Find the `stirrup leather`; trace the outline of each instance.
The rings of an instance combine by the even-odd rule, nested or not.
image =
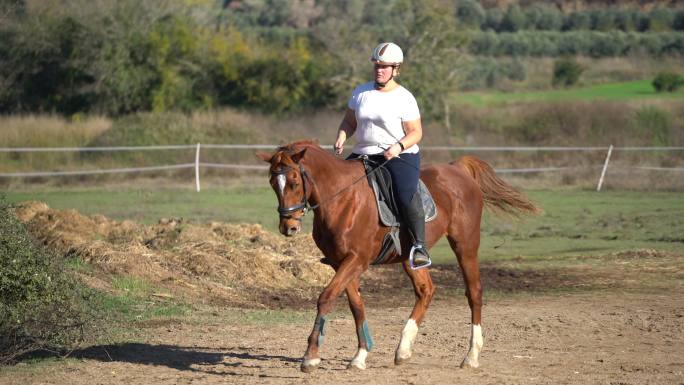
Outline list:
[[[409,264],[412,270],[416,270],[428,267],[432,264],[431,258],[428,256],[426,248],[422,245],[416,245],[414,244],[411,248],[409,255]],[[420,265],[416,266],[414,263],[415,251],[420,249],[422,251],[419,251],[427,257],[427,263]]]

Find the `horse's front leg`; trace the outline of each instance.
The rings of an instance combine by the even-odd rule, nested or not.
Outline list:
[[[346,291],[351,311],[354,317],[356,330],[358,339],[358,349],[355,355],[349,364],[348,368],[366,369],[366,359],[369,351],[372,349],[373,343],[369,330],[365,314],[365,307],[359,290],[360,286],[359,278],[356,278],[347,286]]]
[[[455,250],[463,275],[466,288],[466,294],[471,312],[471,333],[469,350],[461,364],[461,368],[479,368],[479,356],[483,346],[483,337],[481,323],[482,299],[482,288],[479,269],[479,264],[477,258],[477,249],[479,245],[479,233],[468,238],[473,242],[467,247],[462,243],[458,243],[455,238],[448,237],[449,242],[453,250]]]
[[[319,349],[322,344],[324,339],[327,320],[325,316],[330,312],[336,299],[341,293],[353,280],[357,279],[363,271],[363,265],[356,257],[347,257],[336,271],[336,274],[328,285],[319,296],[317,305],[318,310],[312,331],[308,339],[308,346],[303,358],[301,366],[301,370],[308,373],[316,369],[320,363]]]
[[[395,353],[395,364],[398,365],[407,361],[412,355],[412,350],[418,331],[418,327],[422,322],[435,291],[434,285],[427,269],[414,270],[410,268],[408,261],[403,261],[403,267],[413,284],[416,301],[412,313],[403,330],[400,342]]]

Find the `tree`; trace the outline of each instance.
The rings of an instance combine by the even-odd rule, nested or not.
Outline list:
[[[657,92],[674,92],[680,88],[684,83],[684,77],[672,72],[661,72],[653,79],[652,84]]]
[[[648,31],[666,31],[671,29],[674,21],[675,15],[672,11],[666,8],[661,7],[657,7],[650,12],[648,16]]]
[[[463,25],[469,28],[475,29],[475,28],[479,29],[481,24],[485,21],[485,11],[479,2],[475,0],[459,0],[456,4],[455,15],[458,21]]]
[[[459,34],[453,18],[439,1],[426,1],[414,0],[413,7],[415,14],[415,20],[407,34],[401,38],[400,45],[405,48],[405,57],[406,65],[402,70],[406,76],[406,84],[414,93],[419,101],[421,108],[421,113],[428,118],[432,118],[445,122],[448,129],[449,115],[449,96],[457,90],[465,75],[463,54],[465,46],[465,38]]]
[[[552,84],[555,87],[560,86],[567,87],[576,84],[585,68],[575,60],[571,58],[565,58],[554,61]]]
[[[535,5],[533,9],[535,9],[537,14],[535,20],[534,29],[541,30],[556,31],[561,29],[563,21],[562,15],[558,9],[558,8],[551,6],[539,5]]]
[[[526,22],[526,17],[519,6],[516,4],[508,7],[508,8],[501,21],[501,25],[500,30],[506,32],[516,32],[525,28]]]
[[[591,19],[588,13],[584,12],[573,12],[566,18],[562,29],[566,31],[570,31],[585,30],[591,29]]]
[[[679,9],[674,16],[674,18],[672,24],[672,28],[677,31],[684,31],[684,9]]]

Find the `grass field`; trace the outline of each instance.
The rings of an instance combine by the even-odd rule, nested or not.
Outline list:
[[[640,80],[627,82],[602,84],[587,87],[525,92],[498,92],[494,91],[480,92],[468,92],[457,95],[454,99],[460,103],[466,103],[474,106],[483,107],[504,103],[554,101],[593,101],[597,100],[616,101],[624,101],[646,99],[661,99],[684,98],[684,89],[671,93],[657,93],[651,84],[651,80]]]
[[[483,223],[480,253],[481,260],[498,261],[521,259],[551,261],[567,256],[579,256],[605,254],[625,250],[647,248],[671,251],[684,251],[684,192],[639,192],[560,190],[534,190],[527,193],[544,211],[542,215],[517,219],[498,218],[486,212]],[[187,221],[198,222],[216,221],[238,223],[258,223],[276,233],[278,220],[275,196],[269,187],[257,186],[202,190],[199,194],[189,189],[111,191],[95,189],[12,192],[6,192],[6,199],[11,202],[30,200],[44,201],[53,208],[73,209],[86,214],[102,214],[116,220],[130,220],[147,224],[156,223],[160,218],[181,217]],[[437,263],[454,263],[455,259],[444,239],[432,250]],[[313,216],[309,214],[304,221],[305,231],[310,231]]]

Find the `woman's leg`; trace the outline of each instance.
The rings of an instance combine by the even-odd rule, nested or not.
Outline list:
[[[409,256],[412,261],[412,267],[417,268],[425,267],[429,266],[431,262],[427,250],[425,239],[425,224],[424,213],[420,196],[417,193],[418,182],[420,173],[420,153],[415,154],[401,154],[399,158],[395,158],[387,163],[387,167],[392,175],[392,185],[395,199],[402,212],[403,220],[413,238],[413,244]]]

